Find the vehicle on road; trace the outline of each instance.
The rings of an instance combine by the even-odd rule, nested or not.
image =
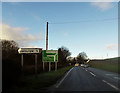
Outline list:
[[[86,68],[90,66],[88,64],[84,64],[85,69]]]
[[[84,64],[79,65],[82,67],[84,67]]]
[[[88,67],[90,66],[87,64],[82,64],[79,66],[87,68]]]
[[[79,66],[79,63],[76,63],[75,66]]]

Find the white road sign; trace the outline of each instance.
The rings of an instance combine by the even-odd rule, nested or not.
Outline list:
[[[26,53],[41,53],[42,52],[42,48],[19,48],[18,51],[18,53],[22,54],[24,53],[28,54]]]

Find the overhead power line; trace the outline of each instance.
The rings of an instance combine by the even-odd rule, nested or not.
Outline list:
[[[66,24],[75,23],[88,22],[104,22],[117,20],[120,18],[109,18],[107,19],[101,19],[91,20],[87,20],[75,21],[62,22],[49,22],[49,24]]]

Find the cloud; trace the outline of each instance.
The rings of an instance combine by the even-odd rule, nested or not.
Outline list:
[[[106,48],[109,50],[118,50],[118,44],[110,44],[106,45]]]
[[[43,34],[42,33],[35,35],[29,34],[25,34],[25,31],[30,30],[28,28],[18,27],[11,27],[11,26],[7,24],[0,24],[0,28],[1,26],[2,25],[2,29],[0,29],[0,32],[1,32],[3,33],[1,33],[0,34],[1,34],[1,39],[9,40],[13,40],[17,42],[20,46],[29,46],[30,43],[34,43],[39,41],[43,39]]]
[[[110,2],[93,2],[90,4],[99,8],[99,9],[103,11],[106,10],[113,8],[113,4]]]

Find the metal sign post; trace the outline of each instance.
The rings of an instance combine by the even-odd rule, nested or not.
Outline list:
[[[22,53],[26,54],[30,54],[41,53],[42,49],[43,48],[19,48],[18,51],[20,54],[24,54]]]
[[[37,79],[37,54],[35,54],[35,76]]]
[[[55,62],[55,71],[57,71],[57,62]]]
[[[51,62],[55,62],[55,71],[57,71],[57,67],[58,57],[58,50],[43,50],[43,64],[45,62],[49,62],[49,71],[51,71]]]
[[[51,62],[49,62],[49,73],[51,70]]]
[[[23,71],[23,54],[21,54],[21,61],[22,73]]]
[[[23,70],[23,54],[35,54],[35,76],[37,79],[37,54],[42,52],[42,48],[20,48],[19,50],[18,48],[18,53],[21,54],[21,60],[22,72]]]
[[[43,50],[43,62],[58,62],[58,50]]]
[[[43,72],[44,70],[44,61],[43,63]]]

